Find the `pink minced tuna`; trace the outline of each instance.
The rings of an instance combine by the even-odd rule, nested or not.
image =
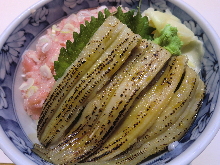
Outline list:
[[[67,18],[62,20],[59,24],[55,25],[48,29],[46,35],[41,36],[38,41],[36,45],[36,50],[28,50],[24,53],[23,58],[22,64],[24,76],[25,80],[19,89],[21,90],[24,101],[24,107],[28,114],[34,119],[38,119],[42,110],[43,104],[51,89],[55,82],[53,75],[55,74],[54,69],[54,61],[58,60],[59,53],[61,47],[65,47],[67,39],[73,41],[73,31],[79,32],[80,24],[83,24],[86,20],[90,21],[91,16],[97,17],[99,11],[103,11],[107,7],[103,6],[98,8],[89,10],[82,10],[76,14],[72,14]],[[116,8],[112,8],[111,11],[116,11]]]

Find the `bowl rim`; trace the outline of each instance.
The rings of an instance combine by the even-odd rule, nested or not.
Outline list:
[[[167,164],[172,165],[181,164],[185,165],[191,163],[194,159],[200,155],[211,142],[214,138],[218,132],[220,128],[220,113],[217,111],[220,111],[220,100],[219,93],[220,95],[220,91],[219,89],[218,95],[217,104],[215,105],[214,112],[209,122],[201,135],[194,141],[192,145],[191,145],[183,152],[169,163]],[[183,10],[188,14],[195,20],[197,21],[200,26],[207,35],[208,36],[211,43],[216,54],[218,61],[220,60],[220,39],[218,35],[213,28],[205,18],[195,9],[189,5],[185,2],[184,1],[168,0],[169,1]],[[192,154],[188,154],[189,151]]]
[[[220,97],[218,97],[214,112],[208,124],[203,132],[192,145],[185,150],[185,151],[168,163],[170,165],[182,164],[183,165],[188,164],[198,156],[202,153],[202,152],[209,144],[218,132],[220,128],[220,113],[218,113],[220,110]],[[220,54],[220,39],[218,35],[212,27],[204,17],[195,9],[189,5],[185,1],[167,0],[182,9],[194,19],[196,20],[203,30],[209,37],[211,43],[216,54]],[[35,165],[35,163],[29,159],[20,152],[8,138],[0,125],[0,147],[5,154],[14,162],[18,165],[23,164]],[[53,0],[41,0],[29,7],[11,22],[10,24],[3,32],[0,36],[0,47],[2,47],[4,43],[13,31],[19,24],[23,20],[33,11]],[[215,57],[220,61],[220,55]],[[192,154],[188,154],[189,151]],[[218,93],[220,94],[220,89]],[[218,112],[216,109],[219,109]]]
[[[4,153],[10,160],[18,165],[28,164],[29,165],[37,165],[33,161],[25,156],[24,155],[24,154],[19,151],[9,139],[0,125],[0,148]],[[20,23],[22,21],[32,13],[32,12],[53,0],[41,0],[36,3],[35,3],[22,12],[20,15],[15,18],[3,32],[0,36],[0,46],[1,48],[9,36],[13,31]],[[11,152],[12,150],[13,152],[13,153]]]

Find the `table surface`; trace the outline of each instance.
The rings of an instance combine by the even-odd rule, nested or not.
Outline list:
[[[30,6],[39,1],[40,0],[16,0],[4,1],[2,0],[0,3],[0,20],[1,24],[0,29],[0,34],[5,30],[10,23],[26,9]],[[220,36],[220,19],[217,17],[220,16],[220,9],[219,11],[220,1],[218,0],[211,0],[213,1],[207,0],[183,0],[197,10],[212,26],[219,36]],[[219,165],[220,159],[219,153],[220,143],[220,130],[218,133],[206,149],[190,164],[193,165],[205,165],[209,164],[212,165]],[[0,163],[12,163],[12,161],[4,154],[2,150],[0,150]],[[4,14],[7,13],[7,15]]]

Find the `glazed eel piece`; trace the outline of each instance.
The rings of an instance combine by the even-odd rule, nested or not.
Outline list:
[[[96,121],[86,134],[82,131],[79,133],[70,132],[56,147],[45,152],[43,156],[48,160],[56,164],[73,164],[82,160],[86,158],[97,150],[106,140],[120,120],[127,112],[133,103],[135,99],[140,93],[152,80],[165,64],[171,55],[168,51],[156,44],[148,40],[148,46],[139,60],[134,64],[130,70],[123,79],[111,97],[103,111],[101,113]],[[41,150],[40,146],[35,148],[40,150]]]
[[[79,137],[84,135],[89,132],[94,123],[95,123],[106,107],[107,105],[114,93],[118,88],[125,76],[127,76],[136,63],[140,61],[142,56],[144,56],[143,52],[144,52],[149,49],[150,45],[151,42],[147,41],[148,40],[143,39],[140,44],[135,47],[132,51],[130,56],[116,73],[111,80],[103,89],[99,91],[95,97],[87,104],[81,116],[79,121],[74,125],[73,125],[69,134],[73,135],[71,136],[75,136],[77,135]]]
[[[203,100],[205,89],[205,85],[203,81],[199,77],[196,72],[187,66],[184,74],[184,78],[180,86],[174,94],[171,100],[167,106],[158,118],[153,124],[142,136],[138,138],[137,142],[125,151],[111,159],[105,161],[101,160],[92,161],[92,162],[77,163],[77,165],[110,165],[115,164],[122,165],[131,165],[138,164],[149,156],[156,153],[167,149],[168,145],[175,141],[179,141],[189,128],[191,124],[194,120]]]
[[[82,51],[79,56],[74,62],[68,69],[61,78],[58,79],[46,100],[45,101],[43,105],[43,109],[37,126],[37,134],[40,141],[44,133],[45,129],[48,125],[48,123],[52,117],[55,112],[57,108],[64,99],[69,92],[75,85],[87,72],[97,60],[101,55],[109,46],[115,39],[116,37],[122,29],[121,24],[113,17],[109,17],[106,21],[98,30],[90,40],[88,44],[86,46]],[[114,24],[110,23],[114,20]]]
[[[142,136],[152,125],[170,101],[177,87],[181,80],[181,78],[184,72],[187,61],[187,57],[183,56],[173,56],[170,61],[164,72],[157,82],[150,88],[150,90],[137,100],[135,102],[133,107],[129,111],[129,112],[124,119],[117,128],[111,135],[104,144],[97,152],[96,154],[92,156],[88,159],[89,161],[102,160],[108,160],[123,152],[136,142],[138,137]]]
[[[111,17],[115,20],[107,20],[108,26],[110,23],[113,28],[111,31],[115,30],[114,24],[112,22],[117,22],[116,25],[121,25],[117,28],[121,30],[118,34],[114,34],[114,36],[117,35],[117,39],[113,40],[111,44],[104,47],[104,52],[98,53],[101,54],[97,60],[77,82],[73,86],[71,90],[69,90],[63,100],[56,103],[57,107],[53,110],[51,108],[53,107],[48,106],[50,110],[49,111],[45,109],[43,110],[51,115],[50,120],[44,117],[44,111],[42,117],[48,122],[41,125],[42,121],[40,117],[38,128],[45,127],[43,131],[39,135],[39,139],[42,144],[47,147],[56,143],[60,139],[64,136],[66,131],[72,123],[82,111],[87,103],[91,100],[102,87],[109,81],[112,76],[120,67],[128,57],[131,51],[140,41],[140,36],[135,34],[124,24],[123,24],[113,17]],[[85,47],[85,52],[91,52],[90,46]],[[102,36],[102,28],[100,28],[101,34],[97,30],[98,36]],[[79,68],[81,69],[77,69],[78,72],[84,72],[84,68]],[[67,71],[70,75],[73,72],[69,70]],[[55,91],[54,95],[58,95]],[[51,109],[53,112],[51,114]],[[63,97],[63,95],[60,96]]]

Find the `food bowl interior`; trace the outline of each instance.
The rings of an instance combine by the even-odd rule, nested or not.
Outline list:
[[[1,41],[3,40],[0,56],[0,123],[2,128],[0,131],[1,138],[0,146],[11,159],[17,164],[49,164],[32,152],[33,143],[38,142],[36,134],[36,126],[37,122],[32,120],[25,112],[23,106],[21,94],[18,88],[22,82],[22,74],[21,65],[22,55],[26,49],[34,49],[34,45],[36,41],[45,31],[45,30],[65,17],[82,9],[91,8],[103,5],[110,6],[117,6],[121,5],[125,7],[137,9],[138,1],[127,0],[115,1],[106,0],[100,1],[92,0],[85,0],[77,2],[73,1],[59,0],[47,1],[43,1],[33,6],[29,11],[24,13],[19,19],[12,24],[6,32],[6,35],[2,36]],[[185,164],[190,162],[205,148],[214,136],[218,129],[220,123],[217,119],[219,116],[219,103],[218,99],[219,91],[219,43],[216,43],[217,40],[209,25],[202,19],[200,15],[182,2],[157,0],[142,1],[141,9],[144,10],[151,7],[164,12],[167,8],[184,23],[187,27],[191,29],[200,40],[204,43],[205,53],[202,62],[202,66],[200,75],[206,86],[206,92],[202,106],[194,122],[189,130],[181,140],[179,144],[174,150],[161,153],[144,162],[143,164],[173,163],[177,161],[180,164]]]

